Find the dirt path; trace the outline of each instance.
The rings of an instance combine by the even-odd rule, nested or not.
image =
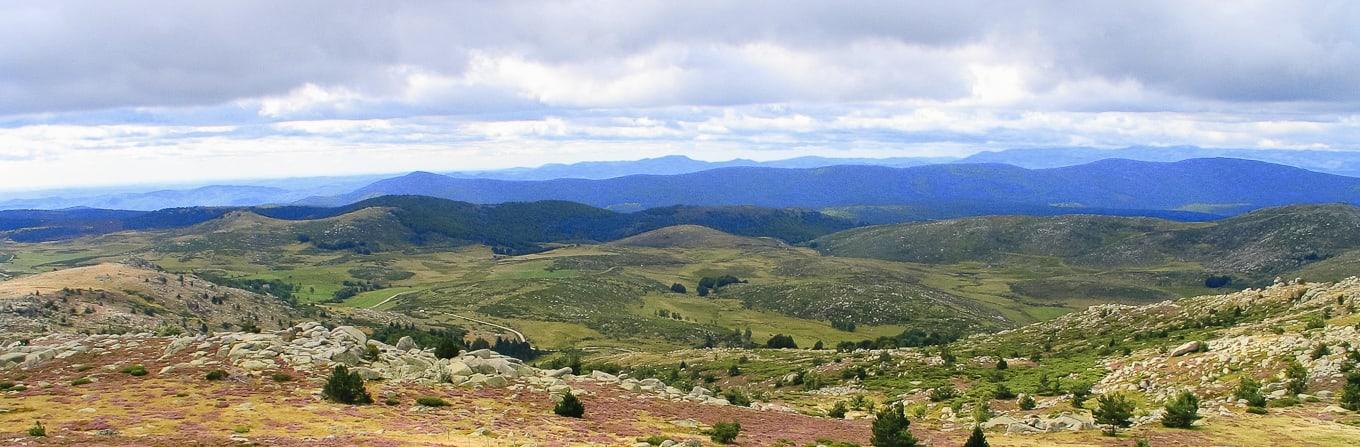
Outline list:
[[[387,298],[380,302],[369,307],[371,309],[376,309],[381,306],[402,295],[408,294],[424,290],[422,289],[420,290],[412,290],[395,294]]]
[[[527,342],[527,338],[520,332],[507,326],[497,324],[469,317],[453,314],[445,314],[447,315],[494,327],[508,331],[517,336],[520,342]]]
[[[510,327],[473,318],[449,313],[447,315],[458,318],[505,330],[514,334],[520,342],[527,342],[527,338],[520,332]],[[400,296],[424,290],[424,289],[403,292],[395,294],[380,302],[368,308],[375,309],[387,303]]]

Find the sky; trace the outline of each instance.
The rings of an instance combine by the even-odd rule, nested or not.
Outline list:
[[[1360,150],[1360,1],[906,2],[697,1],[493,2],[395,1],[0,1],[0,190],[391,172],[471,170],[590,160],[619,160],[678,154],[711,161],[735,158],[955,156],[991,149],[1068,146],[1194,145],[1208,147]]]

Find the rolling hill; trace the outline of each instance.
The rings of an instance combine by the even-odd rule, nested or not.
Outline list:
[[[1206,272],[1245,276],[1261,280],[1360,249],[1360,208],[1348,205],[1299,205],[1259,210],[1209,223],[1183,223],[1156,219],[1095,216],[1026,217],[1018,216],[970,218],[934,222],[877,226],[849,230],[819,238],[809,243],[825,254],[933,264],[968,262],[1002,263],[1020,257],[1052,257],[1070,265],[1094,268],[1159,266],[1171,262],[1200,264]]]
[[[132,265],[120,263],[103,263],[37,274],[0,282],[0,301],[5,311],[0,313],[0,329],[9,334],[28,334],[41,335],[56,332],[148,332],[173,328],[177,331],[192,332],[238,328],[244,325],[268,329],[286,327],[292,319],[303,314],[291,306],[286,299],[218,285],[197,276],[164,272],[147,265]]]
[[[685,224],[702,225],[745,236],[772,237],[794,243],[855,226],[853,222],[808,210],[762,208],[746,206],[706,207],[675,206],[630,213],[620,213],[571,202],[547,201],[485,205],[419,196],[383,196],[336,208],[304,207],[221,207],[175,208],[149,212],[98,210],[36,211],[0,211],[0,234],[18,242],[35,242],[122,231],[187,228],[220,219],[241,220],[244,213],[279,221],[271,232],[254,231],[244,235],[254,238],[268,237],[271,244],[282,244],[301,236],[320,248],[353,248],[372,243],[387,248],[434,243],[482,243],[514,251],[531,250],[541,243],[567,241],[608,241],[664,227]],[[387,221],[370,220],[367,226],[337,226],[318,221],[376,208],[386,209]],[[206,229],[187,234],[205,234],[219,231]],[[208,225],[214,229],[222,223]]]
[[[1197,211],[1227,216],[1256,208],[1305,203],[1360,203],[1360,179],[1313,172],[1297,168],[1247,160],[1215,158],[1186,160],[1172,163],[1107,160],[1076,166],[1033,170],[998,164],[957,164],[896,168],[877,166],[837,166],[807,169],[736,167],[669,176],[640,175],[600,180],[570,179],[522,182],[484,179],[461,179],[423,172],[376,182],[346,195],[307,199],[298,204],[317,206],[342,206],[372,197],[395,194],[424,195],[477,203],[494,203],[545,200],[567,200],[604,208],[627,211],[675,205],[743,205],[810,208],[861,206],[908,205],[961,209],[956,215],[998,214],[1017,208],[1059,209],[1068,211],[1097,210]]]
[[[750,246],[759,247],[776,247],[784,245],[776,240],[737,236],[710,228],[697,225],[678,225],[659,229],[613,241],[611,245],[630,247],[676,248],[725,248]]]

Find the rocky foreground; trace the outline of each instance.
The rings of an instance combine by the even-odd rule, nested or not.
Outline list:
[[[677,443],[708,443],[701,431],[718,421],[741,420],[744,445],[770,445],[785,440],[803,445],[824,438],[861,442],[868,437],[868,424],[731,406],[702,387],[682,391],[651,379],[640,380],[598,372],[578,378],[569,369],[543,370],[488,350],[473,351],[443,360],[406,338],[393,346],[371,339],[355,327],[326,328],[313,322],[269,333],[221,333],[192,337],[161,337],[150,334],[104,335],[56,334],[4,347],[1,357],[0,438],[8,445],[539,445],[634,445],[641,438],[659,436]],[[331,367],[344,363],[367,379],[376,404],[365,406],[339,405],[322,400],[319,391]],[[554,402],[569,391],[583,399],[588,411],[583,419],[558,417],[551,412]],[[419,397],[440,397],[451,405],[439,408],[416,405]],[[39,421],[47,428],[47,437],[28,437],[27,430]],[[209,372],[225,371],[225,380],[208,380]]]
[[[369,445],[549,446],[576,445],[712,445],[704,431],[719,422],[740,421],[739,446],[869,445],[871,413],[851,410],[842,418],[828,417],[829,405],[872,393],[858,378],[805,392],[753,380],[754,374],[727,377],[726,386],[770,391],[747,407],[735,406],[702,385],[680,390],[661,381],[595,371],[578,376],[570,369],[542,369],[483,348],[445,358],[405,337],[390,345],[370,338],[359,328],[308,322],[264,333],[224,332],[195,336],[53,334],[0,346],[0,445],[110,446]],[[1360,437],[1360,416],[1338,405],[1346,366],[1353,363],[1360,341],[1359,278],[1332,283],[1281,282],[1268,288],[1140,306],[1104,305],[1012,331],[971,337],[958,344],[970,356],[946,366],[938,350],[913,348],[867,351],[705,349],[690,351],[622,354],[606,359],[640,367],[681,361],[723,365],[740,358],[750,368],[777,371],[768,381],[790,383],[801,364],[820,377],[837,377],[854,365],[878,365],[871,373],[917,385],[923,376],[944,372],[961,392],[990,389],[986,379],[1004,346],[1047,340],[1076,360],[1054,358],[1056,364],[1079,362],[1061,379],[1073,384],[1082,372],[1092,372],[1094,393],[1128,393],[1142,400],[1124,437],[1104,437],[1088,408],[1074,408],[1069,392],[1034,397],[1034,409],[1018,409],[1016,399],[991,399],[990,418],[974,417],[973,405],[932,401],[925,386],[895,395],[870,395],[878,402],[902,402],[916,410],[911,430],[930,446],[958,446],[974,425],[981,425],[995,446],[1128,446],[1132,435],[1149,439],[1154,446],[1350,446]],[[357,406],[336,404],[320,397],[325,378],[340,364],[364,378],[376,404]],[[1190,430],[1161,428],[1162,402],[1180,390],[1200,395],[1200,418]],[[1232,390],[1244,376],[1260,383],[1269,407],[1254,412]],[[552,406],[569,392],[585,402],[585,418],[557,417]],[[1007,355],[1010,374],[1033,374],[1050,361]],[[1288,364],[1304,369],[1302,394],[1285,392]],[[47,436],[28,434],[40,422]],[[448,406],[421,405],[434,397]],[[1114,345],[1134,346],[1121,353]],[[1109,347],[1109,354],[1089,354]]]

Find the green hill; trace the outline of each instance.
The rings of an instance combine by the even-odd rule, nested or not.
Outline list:
[[[776,240],[737,236],[707,227],[696,225],[677,225],[659,229],[613,241],[612,245],[635,247],[675,248],[728,248],[744,246],[778,247],[784,245]]]
[[[1288,272],[1360,248],[1360,208],[1348,205],[1299,205],[1261,210],[1209,223],[1186,223],[1147,218],[1096,216],[1029,217],[1021,216],[970,218],[922,223],[876,226],[845,231],[816,239],[809,244],[825,254],[935,264],[970,262],[1005,263],[1024,257],[1054,258],[1070,266],[1097,268],[1153,267],[1177,262],[1199,264],[1208,273],[1246,276],[1255,279]]]

